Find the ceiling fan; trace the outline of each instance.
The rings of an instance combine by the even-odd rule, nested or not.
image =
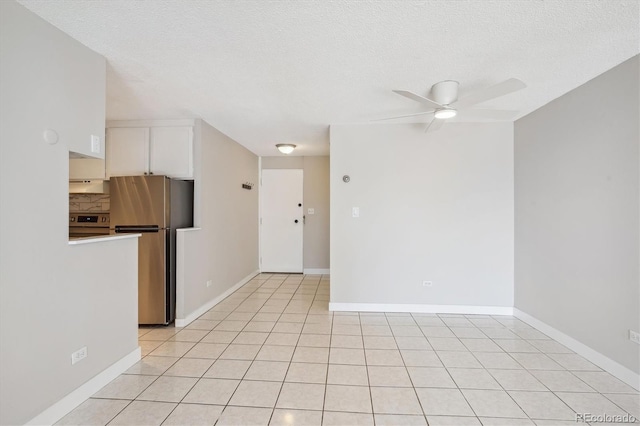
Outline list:
[[[433,114],[433,118],[424,132],[438,130],[446,120],[459,115],[463,117],[478,118],[486,118],[500,120],[508,120],[514,118],[519,111],[475,108],[468,108],[486,101],[512,93],[525,88],[527,84],[515,78],[511,78],[495,85],[474,91],[458,100],[458,92],[459,82],[451,80],[440,81],[431,87],[431,99],[409,91],[401,90],[392,90],[396,93],[430,107],[427,111],[411,114],[384,118],[376,120],[387,120]]]

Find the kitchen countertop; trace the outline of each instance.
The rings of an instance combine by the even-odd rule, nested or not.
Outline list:
[[[68,241],[68,245],[79,245],[97,243],[118,240],[142,237],[140,233],[135,233],[133,234],[107,235],[87,237],[83,237],[73,238]]]

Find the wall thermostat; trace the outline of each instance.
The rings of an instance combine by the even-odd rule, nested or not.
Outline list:
[[[344,175],[342,179],[343,181],[343,182],[347,183],[350,182],[350,178],[349,175]]]

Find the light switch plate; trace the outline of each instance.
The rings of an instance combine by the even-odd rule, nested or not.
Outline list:
[[[360,212],[359,207],[353,207],[352,210],[352,217],[357,218],[359,217]]]
[[[100,153],[101,149],[100,142],[100,137],[95,135],[91,135],[91,152],[96,153]]]

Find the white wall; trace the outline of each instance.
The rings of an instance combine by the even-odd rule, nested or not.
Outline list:
[[[91,133],[104,136],[105,60],[13,1],[2,1],[0,5],[0,337],[0,424],[24,424],[114,363],[137,349],[137,243],[136,239],[81,246],[68,246],[68,150],[89,154]],[[88,358],[72,366],[70,362],[71,353],[84,346],[88,347]],[[55,129],[59,135],[59,143],[52,145],[43,142],[42,133],[45,128]]]
[[[178,261],[179,284],[176,315],[179,320],[192,319],[194,315],[244,279],[258,273],[258,157],[202,120],[197,120],[194,151],[194,176],[195,180],[194,207],[194,224],[199,230],[183,232],[177,238],[182,247],[182,256]],[[241,186],[245,181],[256,184],[252,190],[244,190]],[[212,281],[211,287],[205,286],[208,280]]]
[[[329,156],[320,156],[310,157],[302,156],[280,157],[262,157],[262,169],[302,169],[304,174],[303,195],[305,211],[304,246],[303,266],[306,271],[328,270],[330,266],[329,260],[330,208],[329,174]],[[308,208],[314,208],[314,215],[307,214]]]
[[[331,127],[331,303],[457,305],[499,307],[513,307],[513,127],[511,123],[490,124],[446,124],[439,132],[423,133],[424,126],[400,125],[339,125]],[[352,207],[360,207],[360,218],[352,218]],[[433,281],[432,288],[422,287],[423,280]],[[343,175],[350,175],[350,183],[342,182]]]
[[[640,260],[639,237],[640,233],[639,132],[639,60],[636,56],[519,120],[515,123],[515,201],[516,235],[515,304],[517,308],[611,359],[636,373],[640,372],[640,346],[628,340],[628,329],[640,331]]]

